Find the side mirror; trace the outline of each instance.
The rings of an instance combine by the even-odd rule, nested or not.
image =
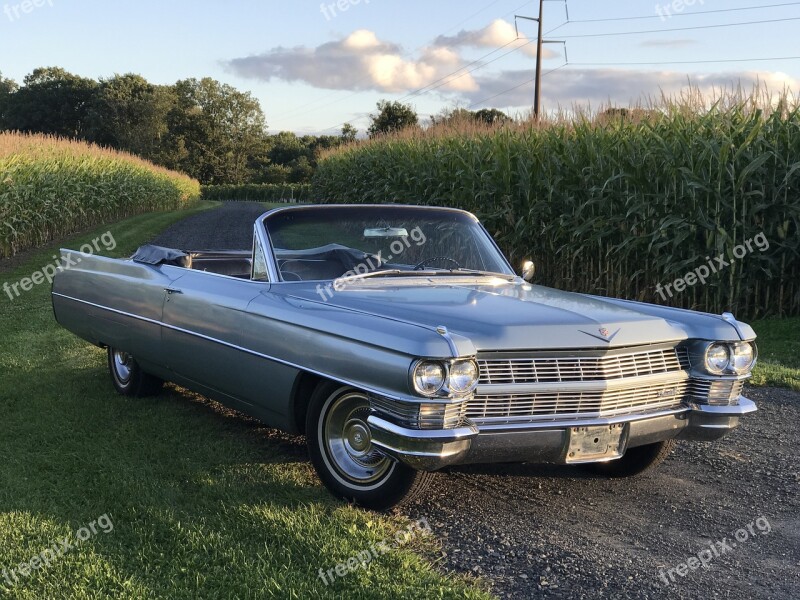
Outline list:
[[[535,274],[536,268],[534,263],[530,260],[523,261],[522,270],[522,278],[527,282],[531,282]]]

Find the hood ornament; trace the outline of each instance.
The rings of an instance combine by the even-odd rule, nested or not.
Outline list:
[[[603,341],[609,343],[614,339],[621,330],[621,327],[612,333],[609,329],[605,327],[598,328],[598,333],[594,333],[587,331],[580,330],[581,332],[586,334],[590,336]]]

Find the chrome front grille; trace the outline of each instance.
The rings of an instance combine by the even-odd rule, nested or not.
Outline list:
[[[692,379],[689,384],[687,392],[689,399],[702,404],[725,406],[735,403],[743,391],[744,385],[744,380],[722,380],[716,381]]]
[[[686,349],[666,346],[635,347],[604,352],[588,351],[569,351],[545,353],[479,353],[480,380],[475,396],[467,404],[466,417],[477,424],[512,422],[538,422],[600,418],[681,408],[696,382],[689,379],[689,357]]]
[[[449,429],[459,427],[463,422],[467,406],[463,403],[454,403],[450,404],[436,403],[403,402],[373,395],[370,398],[371,407],[382,416],[402,426],[417,429]]]
[[[529,418],[533,420],[552,420],[568,418],[577,419],[616,416],[633,413],[676,408],[680,407],[686,394],[687,380],[677,382],[669,382],[641,387],[637,387],[609,390],[550,392],[505,395],[499,398],[492,395],[476,395],[468,405],[466,416],[475,422],[487,419],[514,419]]]
[[[635,377],[686,370],[690,367],[687,348],[661,348],[621,354],[602,356],[528,357],[516,358],[505,358],[499,357],[482,359],[479,355],[480,384],[488,385],[497,384],[523,384],[580,381],[606,381],[614,379]]]

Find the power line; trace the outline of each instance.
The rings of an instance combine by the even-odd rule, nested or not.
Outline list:
[[[800,17],[788,17],[790,18],[775,19],[734,23],[724,24],[717,24],[678,28],[648,30],[617,32],[611,32],[591,34],[577,34],[560,36],[568,39],[583,38],[590,38],[645,34],[656,33],[664,33],[682,31],[711,29],[740,26],[748,25],[765,24],[800,20]]]
[[[519,40],[521,38],[516,38],[477,59],[442,77],[400,98],[399,102],[406,100],[439,88],[483,67],[528,45],[533,42],[528,42],[517,47],[495,59],[487,63],[483,63],[476,68],[464,73],[453,79],[448,79],[473,65],[480,63],[486,58],[493,55]],[[440,82],[444,82],[440,85],[434,85]]]
[[[493,60],[482,64],[478,67],[460,75],[452,79],[448,79],[463,70],[482,61],[492,55],[507,47],[520,39],[519,37],[511,41],[481,57],[463,66],[449,74],[417,90],[406,95],[398,100],[400,102],[434,90],[488,65],[518,50],[536,42],[536,40],[531,40]],[[566,25],[568,21],[548,31],[546,35]],[[527,3],[505,15],[504,17],[514,13],[521,8],[526,7]],[[434,84],[445,81],[440,86]]]
[[[450,77],[471,66],[478,63],[520,39],[521,38],[517,38],[496,49],[449,74],[401,98],[400,102],[434,90],[439,88],[466,75],[483,68],[520,49],[537,42],[537,40],[531,40],[492,60],[482,64],[475,68],[452,79]],[[548,35],[554,31],[568,24],[570,22],[567,21],[543,34]],[[443,81],[442,85],[434,85]]]
[[[800,60],[800,56],[785,56],[783,57],[753,58],[735,59],[705,60],[673,61],[649,62],[599,62],[593,63],[589,62],[583,63],[571,63],[571,66],[634,66],[639,65],[643,66],[660,65],[693,64],[737,63],[746,62],[774,61],[787,60]]]
[[[469,66],[481,61],[483,59],[479,59],[441,79],[402,98],[399,101],[410,99],[419,95],[431,92],[485,67],[515,52],[520,49],[535,43],[535,40],[523,44],[487,62],[482,62],[478,66],[450,79],[450,77]],[[508,46],[509,43],[481,58],[485,58]],[[443,82],[438,85],[433,85],[438,82]]]
[[[753,6],[711,10],[675,13],[669,15],[671,17],[681,17],[733,12],[753,10],[800,5],[800,2],[788,2],[782,3],[758,6]],[[664,17],[660,15],[648,15],[644,16],[620,17],[611,18],[572,20],[571,23],[595,23],[606,22],[627,21],[636,20],[663,19]]]

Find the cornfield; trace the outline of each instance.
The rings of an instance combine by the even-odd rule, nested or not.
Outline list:
[[[746,317],[800,314],[800,270],[798,228],[800,217],[800,108],[786,95],[775,99],[756,92],[752,97],[724,98],[709,106],[696,96],[664,101],[650,110],[594,116],[582,115],[491,129],[475,127],[438,128],[377,139],[334,151],[323,157],[314,180],[315,197],[322,201],[374,203],[403,202],[459,207],[477,214],[515,265],[530,256],[537,264],[537,282],[568,290],[633,299],[713,312],[731,311]],[[731,264],[708,279],[671,296],[656,294],[657,285],[670,283],[721,255]],[[745,256],[733,257],[735,247],[762,234],[769,241],[769,250],[754,249]]]
[[[11,256],[22,250],[38,246],[92,226],[113,221],[144,212],[179,209],[200,197],[200,184],[189,177],[160,168],[133,156],[74,141],[69,141],[46,136],[0,132],[0,258]]]

